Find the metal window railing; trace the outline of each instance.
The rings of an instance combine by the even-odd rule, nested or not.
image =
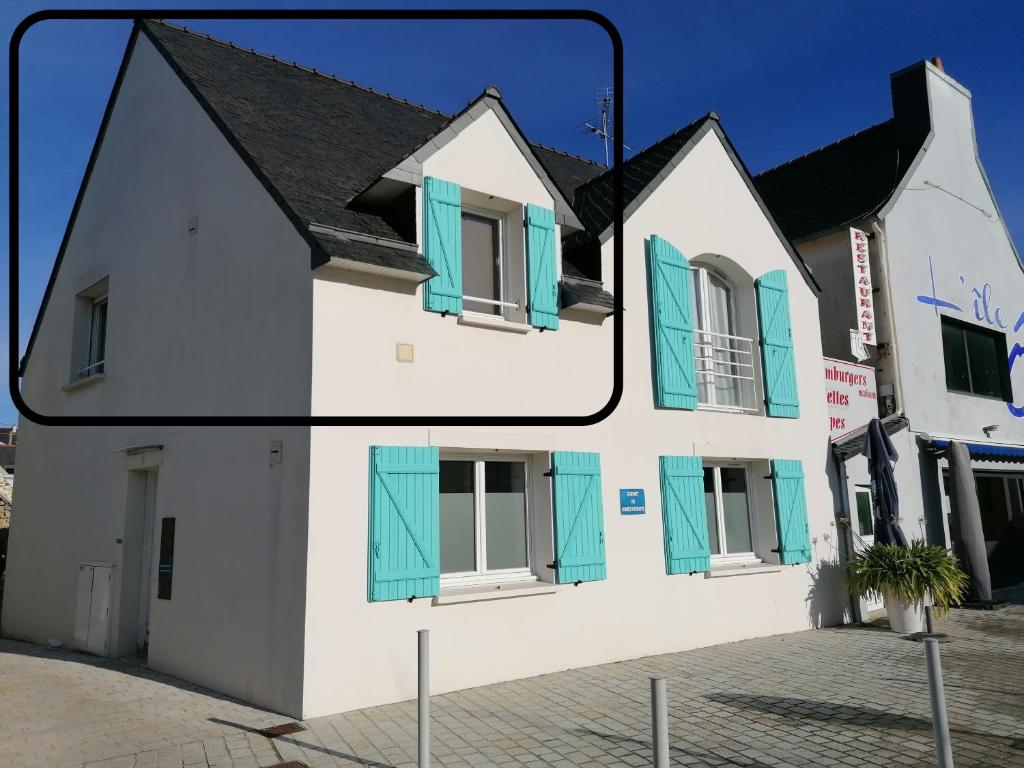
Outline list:
[[[101,373],[106,360],[100,360],[79,369],[77,373],[77,378],[85,378],[96,373]]]
[[[703,330],[695,330],[695,346],[696,368],[699,383],[698,396],[700,404],[732,410],[748,412],[756,412],[755,397],[755,373],[754,340],[750,338]]]
[[[519,302],[510,302],[487,299],[464,295],[462,300],[466,301],[492,305],[493,306],[506,307],[519,310],[520,306]]]

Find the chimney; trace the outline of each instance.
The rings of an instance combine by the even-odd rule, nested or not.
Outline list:
[[[925,61],[921,61],[891,75],[891,93],[897,141],[901,146],[918,145],[932,128],[927,85],[928,72]]]
[[[940,71],[944,71],[941,58],[937,56],[932,58],[931,63]]]

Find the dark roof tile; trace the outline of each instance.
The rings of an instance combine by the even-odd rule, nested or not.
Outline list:
[[[786,236],[796,242],[855,223],[878,211],[892,196],[920,148],[923,136],[915,141],[903,141],[892,119],[755,176],[755,184]]]

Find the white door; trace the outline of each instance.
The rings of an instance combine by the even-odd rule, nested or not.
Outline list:
[[[859,486],[854,488],[855,502],[851,524],[854,535],[854,548],[857,553],[869,548],[874,542],[873,525],[873,501],[871,492],[869,488]],[[872,613],[882,610],[883,602],[880,596],[868,596],[860,599],[860,617],[863,621]]]
[[[137,620],[137,650],[144,654],[148,648],[150,608],[155,588],[156,569],[153,564],[158,552],[154,546],[157,475],[156,471],[145,472],[146,481],[140,574],[139,609]]]

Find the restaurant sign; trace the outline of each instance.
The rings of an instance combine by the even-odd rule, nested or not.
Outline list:
[[[854,279],[857,317],[857,332],[861,344],[876,345],[877,341],[875,322],[875,312],[873,304],[873,288],[871,274],[868,235],[860,229],[850,228],[850,237]]]
[[[874,368],[867,366],[825,357],[824,368],[826,384],[826,396],[829,420],[830,437],[835,440],[864,426],[873,418],[878,417],[877,394]]]

